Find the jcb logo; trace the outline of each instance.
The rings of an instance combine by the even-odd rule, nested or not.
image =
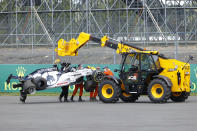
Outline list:
[[[13,88],[13,85],[16,84],[17,84],[17,82],[13,82],[8,84],[7,83],[6,81],[4,84],[4,90],[19,90],[22,88]],[[26,72],[26,69],[25,68],[21,66],[20,68],[19,66],[16,70],[16,73],[18,77],[24,77]]]
[[[129,76],[128,79],[131,80],[137,80],[137,77],[135,76]]]

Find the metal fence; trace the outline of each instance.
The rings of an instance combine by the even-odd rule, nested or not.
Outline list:
[[[7,55],[11,54],[7,48],[14,48],[14,51],[10,50],[13,53],[13,61],[6,61],[5,63],[14,63],[14,56],[19,55],[19,59],[23,58],[27,61],[20,61],[23,63],[52,63],[55,58],[55,54],[53,50],[58,40],[62,38],[69,40],[74,37],[76,38],[80,32],[86,32],[98,37],[102,37],[103,35],[107,35],[111,38],[132,43],[142,47],[150,47],[154,49],[155,45],[161,47],[162,52],[174,58],[180,59],[188,54],[195,54],[195,50],[190,49],[186,50],[180,46],[192,47],[196,45],[197,41],[197,0],[0,0],[0,42],[1,50],[6,50]],[[112,56],[109,63],[116,63],[116,56],[114,52],[110,50],[104,49],[102,53],[106,54],[100,58],[104,59],[105,56]],[[41,60],[38,62],[33,58],[38,57],[40,53],[40,58],[51,59],[44,62]],[[94,44],[89,42],[87,48],[93,48],[91,44]],[[38,51],[42,45],[43,50]],[[0,59],[1,64],[5,61]],[[26,47],[30,48],[25,51]]]

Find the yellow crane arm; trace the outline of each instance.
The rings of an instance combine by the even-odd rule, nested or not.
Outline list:
[[[60,39],[58,42],[58,46],[55,50],[59,56],[77,56],[78,54],[78,50],[83,46],[90,40],[101,44],[101,47],[108,47],[116,50],[116,53],[119,54],[133,52],[138,52],[147,53],[158,54],[158,51],[147,51],[145,50],[134,46],[126,43],[109,40],[110,39],[106,36],[102,37],[101,39],[96,37],[94,37],[87,33],[81,32],[78,37],[77,39],[72,39],[68,42],[67,43],[64,39]]]
[[[67,43],[64,39],[60,39],[58,42],[58,46],[55,50],[58,54],[60,56],[77,56],[78,54],[78,50],[89,41],[90,37],[90,34],[88,34],[83,32],[81,33],[80,34],[77,39],[72,38],[74,39],[72,39],[68,42]]]

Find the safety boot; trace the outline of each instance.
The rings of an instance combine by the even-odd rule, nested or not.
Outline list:
[[[74,96],[72,95],[70,99],[72,101],[74,101]]]
[[[78,102],[83,102],[82,97],[83,96],[79,96]]]
[[[94,102],[94,98],[92,96],[90,99],[90,102]]]
[[[68,102],[67,97],[64,97],[64,102]]]
[[[62,102],[62,97],[60,95],[58,98],[59,102]]]
[[[93,97],[89,99],[91,100],[89,101],[94,102],[98,102],[98,100],[94,97]]]

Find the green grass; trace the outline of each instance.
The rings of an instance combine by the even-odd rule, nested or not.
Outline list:
[[[197,96],[197,92],[193,93],[190,93],[191,96]]]
[[[29,95],[32,96],[59,96],[60,93],[58,92],[36,92],[35,94]],[[0,96],[19,96],[19,92],[0,92]],[[189,94],[192,96],[197,96],[197,92],[193,93]],[[84,95],[82,96],[89,96],[89,93],[87,92],[82,94]],[[70,97],[72,94],[72,92],[70,92],[69,95]],[[78,96],[78,93],[75,95]]]
[[[34,94],[28,95],[31,96],[58,96],[61,94],[58,92],[37,92]],[[19,92],[0,92],[0,96],[19,96]],[[89,96],[89,93],[83,93],[83,96]],[[69,95],[70,97],[72,94],[72,92],[70,92]],[[75,95],[78,96],[78,93]]]

